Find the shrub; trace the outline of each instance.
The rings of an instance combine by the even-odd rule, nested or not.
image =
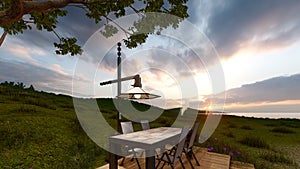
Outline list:
[[[264,124],[264,126],[271,127],[276,127],[277,125],[278,124],[267,123],[269,124]]]
[[[260,158],[261,158],[265,160],[273,163],[277,163],[292,164],[292,165],[296,163],[293,160],[286,156],[280,153],[270,152],[264,152],[266,153],[262,153],[260,156]]]
[[[33,105],[49,109],[54,110],[56,110],[56,107],[51,100],[46,100],[41,98],[39,99],[30,98],[26,98],[23,100],[21,101],[26,104]]]
[[[281,120],[285,120],[280,122],[280,126],[283,126],[293,128],[299,128],[300,127],[297,119],[283,119]]]
[[[167,127],[167,126],[171,126],[173,123],[173,119],[165,117],[161,117],[157,119],[156,122],[162,124]]]
[[[233,123],[228,123],[228,128],[237,128],[237,125]]]
[[[118,118],[119,118],[115,112],[114,114],[110,114],[108,118],[109,119],[113,119],[114,120]]]
[[[270,147],[268,143],[266,141],[259,137],[253,136],[246,136],[239,142],[241,143],[248,146],[252,147],[261,148],[269,149]]]
[[[232,160],[236,160],[244,162],[250,162],[250,158],[251,159],[248,153],[246,152],[240,151],[240,148],[235,145],[228,143],[226,143],[222,140],[220,140],[216,138],[209,138],[207,141],[202,144],[201,143],[201,147],[208,147],[207,150],[207,151],[230,155]]]
[[[230,131],[226,131],[228,132],[223,132],[222,134],[227,137],[232,138],[234,138],[235,137],[233,133]]]
[[[294,133],[296,132],[286,127],[276,127],[271,130],[269,131],[273,132],[287,134]]]
[[[244,125],[240,127],[241,129],[248,130],[252,130],[254,129],[250,126],[248,125]]]

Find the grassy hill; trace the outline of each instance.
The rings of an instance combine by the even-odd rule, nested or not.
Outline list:
[[[255,164],[255,168],[262,169],[298,169],[300,162],[300,120],[292,119],[273,119],[251,118],[231,116],[223,116],[221,122],[211,138],[200,146],[211,147],[214,149],[213,151],[222,153],[231,154],[233,160],[243,161]]]
[[[2,86],[0,88],[0,164],[1,168],[14,169],[18,168],[22,169],[37,168],[94,168],[94,166],[99,165],[98,160],[102,161],[104,157],[105,152],[92,142],[83,131],[79,124],[75,113],[73,109],[72,98],[67,96],[58,95],[41,92],[37,92],[33,90],[25,89],[15,86]]]
[[[105,163],[106,151],[97,146],[83,131],[78,121],[74,111],[72,97],[35,91],[32,87],[26,89],[23,84],[11,84],[7,83],[0,85],[0,168],[8,169],[15,168],[29,169],[30,168],[43,168],[47,169],[58,168],[63,168],[82,169],[99,167]],[[210,151],[228,154],[232,154],[232,159],[251,163],[255,164],[256,168],[266,169],[271,168],[299,168],[300,160],[300,120],[290,119],[279,119],[281,120],[267,119],[248,118],[232,116],[223,116],[219,125],[212,137],[203,144],[198,144],[199,146],[208,147]],[[98,104],[105,119],[113,126],[115,126],[116,112],[112,99],[98,99]],[[173,109],[169,110],[160,110],[165,112],[160,117],[150,124],[151,127],[168,126],[172,125],[179,112],[180,109]],[[139,110],[144,111],[149,109],[148,105],[133,102],[133,106]],[[203,125],[207,116],[203,114],[199,114],[197,120]],[[134,123],[135,130],[141,129],[139,124]]]

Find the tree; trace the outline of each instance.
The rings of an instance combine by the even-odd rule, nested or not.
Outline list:
[[[29,89],[28,87],[27,90],[31,91],[35,91],[34,87],[32,86],[34,85],[30,85]]]
[[[105,22],[105,29],[101,33],[106,37],[112,36],[117,33],[118,29],[114,26],[108,23],[108,21],[113,21],[114,18],[118,18],[126,15],[129,13],[135,13],[141,17],[129,30],[119,28],[128,35],[124,42],[128,48],[133,48],[145,42],[149,34],[159,34],[164,29],[170,26],[176,28],[182,20],[188,17],[187,8],[186,4],[188,0],[112,0],[43,0],[39,1],[29,0],[0,0],[0,25],[4,30],[0,40],[0,47],[7,34],[14,35],[21,33],[25,30],[31,30],[34,25],[40,31],[45,30],[54,33],[60,42],[54,42],[54,46],[57,48],[55,53],[62,55],[70,54],[72,55],[81,54],[82,50],[80,46],[76,44],[77,39],[73,37],[63,37],[56,32],[57,20],[59,17],[63,17],[67,15],[67,11],[64,7],[72,5],[85,10],[87,17],[95,20],[96,23]],[[178,16],[181,19],[150,18],[155,16],[145,14],[148,12],[160,12]],[[149,18],[162,20],[161,22],[149,23]],[[147,24],[147,34],[142,30],[145,26]]]

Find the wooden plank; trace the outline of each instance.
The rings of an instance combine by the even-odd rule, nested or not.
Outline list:
[[[203,148],[195,147],[194,151],[196,156],[200,163],[200,166],[197,166],[195,161],[196,160],[192,159],[192,164],[194,164],[194,168],[197,169],[229,169],[230,165],[230,156],[228,155],[221,154],[209,152],[208,153],[206,148]],[[130,159],[132,159],[129,157],[125,159],[124,164],[123,166],[119,166],[119,169],[138,169],[138,167],[135,160],[131,161]],[[184,165],[187,169],[191,169],[191,167],[186,158],[184,154],[182,157]],[[145,160],[144,158],[140,158],[138,159],[140,164],[143,169],[145,168]],[[175,169],[183,169],[178,161],[175,165]],[[107,165],[100,167],[96,169],[108,169],[108,165]],[[171,169],[171,167],[166,165],[163,169]]]

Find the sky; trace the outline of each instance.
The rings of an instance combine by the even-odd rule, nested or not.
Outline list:
[[[140,73],[144,90],[163,96],[158,99],[144,101],[147,103],[165,108],[184,107],[189,107],[197,109],[218,110],[229,112],[270,112],[277,113],[280,117],[280,113],[299,113],[300,107],[300,0],[218,0],[214,1],[206,0],[189,0],[188,5],[189,18],[181,23],[178,29],[165,29],[161,35],[151,35],[144,44],[134,49],[127,49],[122,44],[122,77]],[[58,41],[54,34],[34,30],[26,31],[22,34],[7,37],[0,48],[0,82],[7,81],[24,82],[28,87],[31,83],[36,89],[49,92],[61,93],[81,97],[114,97],[116,93],[116,85],[99,86],[99,82],[116,78],[116,42],[125,37],[124,33],[120,32],[112,38],[106,39],[99,33],[99,29],[103,29],[102,24],[97,24],[92,20],[85,17],[85,11],[74,7],[67,7],[68,15],[60,19],[56,30],[63,36],[75,36],[85,52],[80,56],[64,56],[56,55],[53,43]],[[126,16],[115,21],[124,27],[128,27],[134,20],[135,16]],[[132,81],[123,82],[123,92],[130,90]],[[0,34],[4,31],[0,29]]]

